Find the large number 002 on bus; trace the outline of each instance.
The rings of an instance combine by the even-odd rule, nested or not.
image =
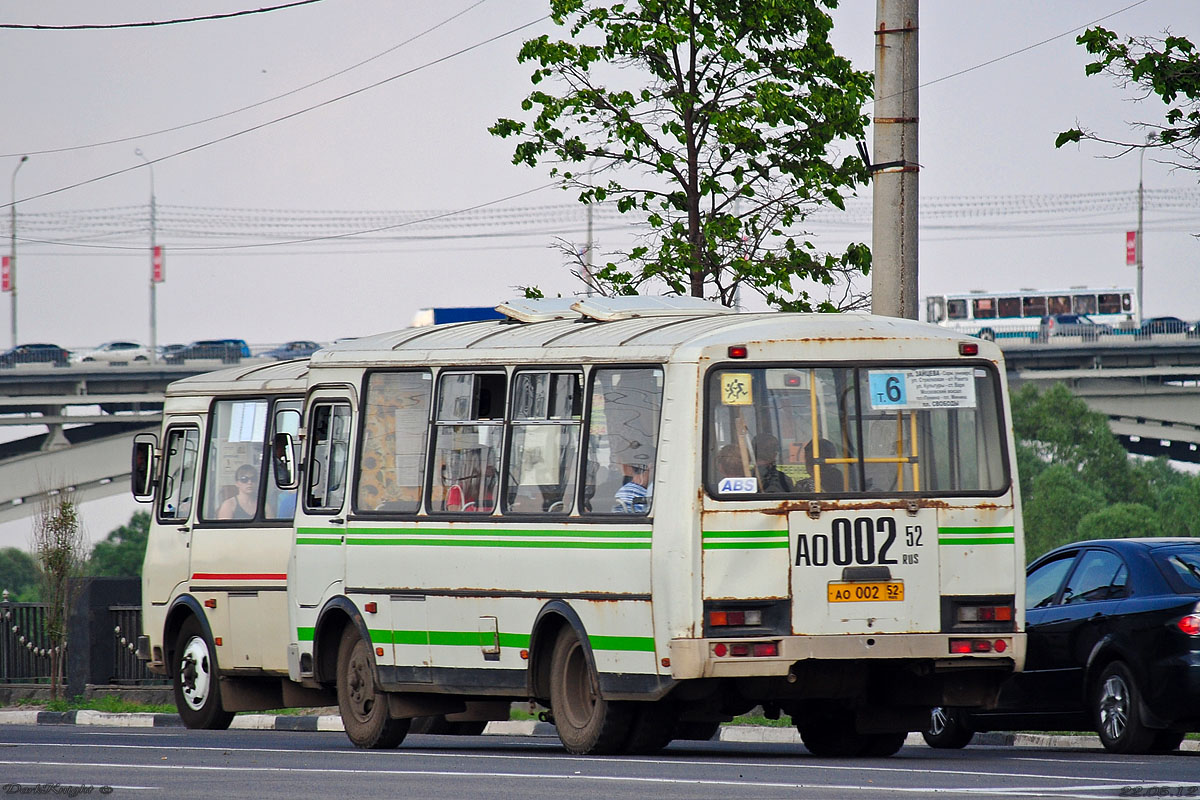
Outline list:
[[[871,583],[828,583],[828,602],[883,601],[904,601],[904,588],[902,582],[875,582]]]

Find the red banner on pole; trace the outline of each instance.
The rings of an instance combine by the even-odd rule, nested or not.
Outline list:
[[[1128,231],[1126,235],[1126,252],[1127,266],[1135,266],[1137,263],[1137,231]]]
[[[10,260],[9,256],[3,256],[0,262],[0,291],[4,292],[8,292],[12,291],[11,280],[11,273]]]
[[[156,283],[165,281],[164,272],[163,246],[154,246],[152,256],[152,281]]]

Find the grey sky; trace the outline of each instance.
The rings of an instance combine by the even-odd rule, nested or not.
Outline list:
[[[546,185],[547,172],[510,165],[512,145],[485,132],[496,117],[518,115],[531,70],[514,59],[522,40],[555,29],[548,21],[456,56],[451,55],[546,15],[546,0],[365,2],[326,0],[309,6],[228,20],[132,30],[80,31],[0,30],[0,109],[0,176],[10,177],[21,153],[33,153],[18,174],[16,196],[25,199],[139,164],[136,147],[152,160],[201,146],[153,166],[158,203],[165,207],[299,211],[393,211],[470,208]],[[1068,32],[1120,10],[1103,24],[1123,34],[1156,35],[1168,30],[1200,42],[1200,5],[1190,0],[925,0],[920,7],[920,72],[922,84],[969,70],[921,89],[920,184],[923,200],[963,197],[1131,192],[1139,178],[1137,156],[1111,160],[1096,146],[1053,148],[1055,133],[1079,123],[1115,136],[1128,134],[1128,121],[1160,117],[1157,101],[1138,102],[1104,77],[1084,78],[1087,55]],[[206,242],[159,236],[167,251],[167,282],[158,289],[159,343],[228,335],[264,344],[298,337],[324,340],[403,327],[420,306],[495,304],[519,284],[536,283],[552,293],[577,291],[548,235],[492,237],[503,225],[462,229],[473,238],[295,244],[234,250],[188,250]],[[923,221],[920,249],[921,294],[969,289],[1134,284],[1133,270],[1125,266],[1124,232],[1134,227],[1132,208],[1127,215],[991,217],[968,229],[949,215]],[[148,340],[148,258],[143,225],[85,246],[19,241],[20,339],[80,347],[116,337]],[[1146,313],[1200,318],[1200,246],[1186,231],[1200,229],[1200,207],[1146,214]],[[268,5],[232,0],[201,0],[183,5],[121,0],[97,4],[46,0],[4,6],[0,23],[111,23],[160,19],[169,11],[194,16]],[[151,176],[145,168],[19,204],[21,216],[145,206]],[[848,0],[835,13],[835,43],[863,69],[873,69],[874,1]],[[851,239],[870,242],[869,224],[812,224],[819,245],[837,249]],[[1148,190],[1195,189],[1195,174],[1174,173],[1147,157],[1144,176]],[[233,111],[310,84],[388,50],[363,66],[271,103],[162,135],[147,134]],[[108,501],[89,523],[97,538],[128,515],[132,501]],[[572,195],[545,188],[494,209],[570,204]],[[224,141],[219,140],[390,78],[374,88]],[[0,296],[0,344],[8,344],[9,297]],[[0,545],[24,543],[25,533],[0,526]],[[60,152],[36,153],[128,137],[129,141]],[[1020,222],[1040,225],[1035,235],[1013,235]],[[621,234],[601,232],[600,247],[618,245]],[[460,17],[407,44],[400,44],[465,10]],[[1054,37],[1053,41],[985,66],[981,65]],[[583,242],[582,226],[566,236]]]

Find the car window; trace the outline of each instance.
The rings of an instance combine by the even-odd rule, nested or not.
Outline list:
[[[1175,577],[1185,591],[1192,592],[1200,592],[1200,548],[1189,547],[1155,552],[1155,559],[1170,574]]]
[[[1079,560],[1063,592],[1063,603],[1073,604],[1106,600],[1124,596],[1127,572],[1123,561],[1117,554],[1104,550],[1090,550],[1085,552]]]
[[[1058,594],[1059,589],[1072,565],[1076,554],[1071,552],[1038,567],[1027,576],[1026,585],[1026,605],[1027,609],[1043,607],[1053,605]]]

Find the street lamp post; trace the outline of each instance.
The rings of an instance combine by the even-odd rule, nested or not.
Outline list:
[[[17,273],[16,269],[17,257],[16,238],[17,214],[17,205],[15,187],[16,176],[21,167],[28,159],[28,155],[23,155],[12,172],[11,185],[11,194],[12,202],[10,207],[11,215],[10,234],[11,232],[10,249],[9,277],[11,296],[11,343],[14,348],[18,345],[17,287]]]
[[[1140,329],[1143,317],[1143,217],[1144,195],[1143,176],[1144,158],[1146,147],[1142,147],[1140,151],[1139,164],[1139,180],[1137,196],[1137,227],[1135,247],[1136,282],[1136,309],[1135,320],[1136,326]]]
[[[156,282],[155,277],[156,242],[156,201],[154,179],[153,164],[142,152],[140,148],[135,150],[135,154],[143,160],[149,168],[150,176],[150,254],[151,260],[150,289],[150,359],[153,364],[158,360],[157,341]]]

